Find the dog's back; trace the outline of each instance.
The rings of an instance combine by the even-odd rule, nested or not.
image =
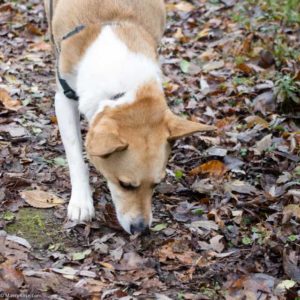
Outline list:
[[[52,26],[53,30],[54,40],[58,41],[75,27],[81,25],[86,25],[86,26],[103,22],[108,22],[129,21],[138,24],[144,28],[155,40],[158,43],[164,31],[165,19],[165,9],[163,0],[52,0],[53,10]],[[51,0],[45,0],[45,6],[49,17],[50,6]]]

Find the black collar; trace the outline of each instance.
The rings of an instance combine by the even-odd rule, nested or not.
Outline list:
[[[57,74],[58,80],[63,90],[64,95],[68,98],[72,100],[77,101],[79,100],[79,98],[77,94],[70,86],[66,80],[61,77],[59,70],[59,63],[57,63]],[[85,27],[84,25],[80,25],[76,27],[72,30],[72,31],[66,34],[62,39],[63,40],[65,40],[77,34],[82,31]]]
[[[68,98],[72,100],[76,101],[80,100],[77,94],[70,86],[66,80],[61,77],[59,70],[59,63],[57,63],[57,74],[58,80],[63,90],[64,95]],[[80,25],[76,27],[72,30],[72,31],[66,34],[61,40],[65,40],[77,34],[82,31],[85,27],[84,25]],[[123,97],[126,93],[127,92],[121,92],[111,97],[110,100],[117,100]],[[104,25],[117,24],[119,24],[115,22],[106,22],[108,23],[103,23]],[[58,55],[59,57],[59,51],[57,48]]]

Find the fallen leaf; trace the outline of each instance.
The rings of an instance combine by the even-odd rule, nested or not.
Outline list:
[[[199,228],[205,229],[209,231],[212,230],[218,230],[219,228],[219,226],[213,221],[195,221],[190,224],[190,227]]]
[[[157,232],[161,231],[162,230],[167,228],[167,224],[158,224],[152,228],[151,229],[152,231]]]
[[[33,207],[38,208],[51,208],[65,203],[64,200],[51,193],[42,191],[40,190],[32,190],[30,191],[24,191],[20,193],[22,197],[27,203]]]
[[[71,267],[67,266],[61,269],[56,268],[52,268],[51,270],[56,273],[62,274],[65,278],[73,280],[74,278],[75,280],[77,273],[78,275],[78,270],[75,269]]]
[[[32,35],[42,36],[43,34],[43,33],[40,29],[40,28],[36,26],[36,25],[32,23],[28,23],[26,26],[27,29],[29,33],[34,34]]]
[[[8,259],[8,260],[1,264],[0,265],[0,291],[2,292],[14,294],[18,294],[22,285],[24,281],[24,277],[21,271],[14,266],[14,262],[12,260]]]
[[[114,267],[118,270],[127,271],[134,270],[138,269],[143,268],[146,260],[141,257],[138,253],[134,252],[130,252],[124,254],[123,258],[120,263],[120,266],[118,266]]]
[[[72,254],[71,257],[72,255],[72,260],[79,261],[84,259],[89,255],[91,254],[91,250],[89,249],[86,250],[82,252],[77,252]]]
[[[268,68],[275,64],[275,60],[273,55],[272,52],[271,52],[267,50],[262,50],[260,53],[260,59],[258,63],[259,66],[263,68]]]
[[[0,132],[5,132],[9,133],[11,137],[16,138],[25,136],[29,136],[29,134],[27,130],[23,127],[14,123],[7,125],[0,125]]]
[[[190,3],[185,1],[183,1],[179,2],[179,3],[175,5],[175,8],[180,11],[186,12],[190,12],[195,9],[195,6]]]
[[[249,75],[253,74],[254,72],[254,71],[248,64],[244,63],[239,63],[241,64],[237,64],[236,67],[238,70],[243,72],[244,74]]]
[[[227,171],[226,165],[222,162],[217,160],[212,160],[199,166],[195,168],[190,171],[190,175],[195,176],[195,175],[204,174],[208,174],[211,176],[213,176],[222,177]]]
[[[156,252],[159,257],[160,262],[166,262],[169,260],[176,260],[185,265],[192,265],[198,256],[197,253],[194,252],[188,249],[187,245],[180,240],[174,240],[176,241],[171,241],[167,243],[157,250]]]
[[[283,224],[287,223],[293,216],[299,220],[300,220],[300,205],[298,204],[292,204],[285,206],[283,210],[283,218],[282,220]]]
[[[225,64],[224,61],[213,61],[208,63],[203,66],[203,71],[208,72],[219,69],[224,67]]]
[[[254,110],[255,112],[259,111],[260,112],[264,115],[266,115],[268,111],[269,112],[274,112],[276,108],[275,95],[273,91],[268,91],[258,95],[254,100],[253,98]]]
[[[245,163],[239,159],[236,158],[231,156],[225,156],[224,158],[224,162],[228,170],[240,170],[240,167],[244,165]]]
[[[225,246],[223,242],[220,241],[224,238],[222,235],[216,235],[216,236],[210,239],[210,244],[212,249],[219,253],[220,253],[224,250]]]
[[[207,155],[212,156],[214,156],[223,157],[227,155],[228,150],[223,148],[217,147],[212,147],[206,150]]]
[[[184,73],[188,73],[189,72],[190,62],[186,60],[182,60],[180,63],[180,67],[182,72]]]
[[[288,172],[283,172],[282,175],[279,176],[276,182],[278,184],[282,184],[287,182],[291,180],[292,179],[292,175]]]
[[[25,239],[14,235],[7,235],[6,238],[6,240],[14,242],[25,247],[29,249],[33,248],[32,247],[29,242]]]
[[[251,185],[246,182],[238,180],[236,180],[234,181],[225,183],[224,187],[225,191],[230,192],[235,192],[243,194],[253,194],[257,193],[257,191],[255,187]]]
[[[296,285],[296,282],[292,280],[285,280],[281,282],[277,285],[276,290],[278,289],[282,291],[284,291],[288,290],[292,288]]]
[[[272,295],[272,290],[275,284],[275,278],[271,276],[265,274],[261,274],[257,273],[258,274],[252,274],[241,276],[231,281],[226,284],[226,288],[228,289],[228,293],[225,299],[230,300],[237,299],[235,296],[239,295],[238,299],[243,299],[255,300],[260,298],[262,294]],[[263,299],[268,299],[264,297]]]
[[[297,266],[299,259],[295,251],[287,251],[289,250],[285,248],[283,252],[283,267],[285,272],[290,278],[298,283],[300,283],[300,269],[298,265]]]
[[[269,134],[256,143],[255,147],[253,149],[255,153],[255,154],[260,155],[265,151],[269,149],[271,147],[272,143],[272,134]]]
[[[265,120],[262,118],[258,116],[250,116],[245,119],[245,120],[247,123],[248,128],[251,128],[257,125],[258,125],[265,129],[269,128],[269,123]]]
[[[210,180],[208,177],[207,179],[203,179],[195,181],[193,185],[192,184],[192,189],[197,192],[206,194],[207,193],[211,193],[209,192],[213,191],[214,187],[209,181]]]
[[[21,102],[19,100],[15,100],[11,98],[7,90],[3,89],[5,88],[0,88],[0,101],[4,106],[6,109],[14,111],[18,111],[22,106]]]

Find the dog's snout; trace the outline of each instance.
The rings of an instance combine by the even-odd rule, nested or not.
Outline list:
[[[140,218],[130,225],[130,230],[131,234],[135,234],[144,232],[149,229],[149,226],[143,218]]]

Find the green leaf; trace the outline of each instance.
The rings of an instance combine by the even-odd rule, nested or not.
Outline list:
[[[86,250],[82,252],[73,253],[72,255],[72,259],[76,261],[82,260],[86,258],[91,252],[91,250],[89,249],[87,250]]]
[[[41,128],[33,127],[32,130],[33,133],[37,135],[41,133],[42,131],[42,129]]]
[[[22,101],[22,105],[25,106],[29,105],[31,103],[31,99],[28,98]]]
[[[246,236],[244,238],[243,236],[242,243],[245,245],[251,245],[253,241],[252,240],[252,239]]]
[[[153,230],[151,231],[158,232],[162,230],[167,228],[167,224],[165,224],[161,223],[163,224],[158,224],[150,230]]]
[[[288,241],[293,242],[297,240],[298,238],[298,236],[296,235],[291,235],[288,237]]]
[[[194,213],[192,214],[199,215],[203,215],[204,214],[204,210],[199,208],[200,209],[196,209],[192,211]]]
[[[58,157],[53,160],[53,161],[55,165],[60,166],[67,166],[67,162],[65,158],[61,157]]]
[[[180,63],[180,67],[182,72],[184,73],[188,73],[189,68],[190,64],[190,62],[186,60],[182,60]]]
[[[282,282],[278,284],[277,288],[281,289],[288,290],[295,286],[296,284],[296,282],[292,280],[286,280],[282,281]]]
[[[294,171],[294,174],[300,176],[300,166],[298,166],[294,169],[293,173]]]
[[[258,228],[254,226],[251,228],[251,231],[254,233],[259,233],[260,232]]]
[[[181,179],[184,175],[183,171],[181,170],[176,170],[175,172],[175,176],[177,180]]]

